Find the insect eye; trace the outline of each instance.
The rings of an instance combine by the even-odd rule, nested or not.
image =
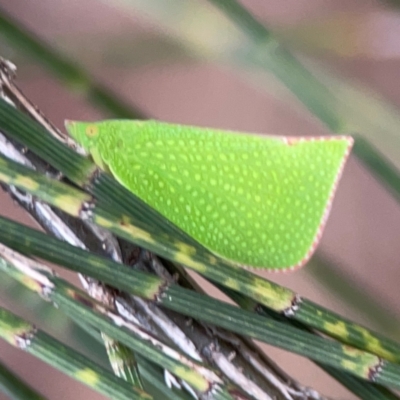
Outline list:
[[[92,137],[96,135],[97,135],[98,131],[98,129],[97,127],[93,125],[88,125],[85,131],[85,132],[87,136]]]

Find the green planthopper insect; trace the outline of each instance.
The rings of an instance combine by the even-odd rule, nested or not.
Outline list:
[[[305,264],[314,251],[319,241],[330,210],[335,191],[353,142],[351,137],[343,136],[298,138],[294,137],[262,136],[164,123],[155,121],[109,120],[95,123],[67,121],[66,126],[71,136],[89,152],[98,166],[109,172],[125,187],[215,254],[240,266],[273,270],[295,269]]]

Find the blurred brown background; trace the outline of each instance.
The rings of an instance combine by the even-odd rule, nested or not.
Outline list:
[[[45,0],[0,0],[0,7],[52,46],[77,59],[113,90],[152,117],[168,121],[246,131],[290,135],[315,135],[328,133],[326,128],[285,92],[291,103],[282,100],[282,87],[278,88],[279,95],[262,87],[229,66],[213,63],[213,54],[228,45],[234,45],[236,39],[218,36],[212,28],[221,15],[205,2],[170,2],[180,6],[168,16],[174,28],[162,24],[152,16],[151,1],[147,1]],[[352,319],[399,340],[400,294],[398,287],[400,280],[399,256],[400,208],[394,199],[355,158],[351,157],[345,171],[318,254],[335,264],[336,284],[326,286],[322,280],[324,273],[316,262],[293,274],[268,274],[268,278],[287,286],[310,299]],[[321,62],[321,66],[376,90],[396,105],[400,107],[400,43],[398,34],[400,29],[400,15],[383,2],[354,0],[333,1],[313,0],[287,0],[283,1],[251,0],[241,1],[296,48],[296,36],[302,34],[307,45],[302,50]],[[1,40],[1,55],[17,63],[19,68],[18,84],[47,116],[61,127],[64,119],[99,119],[105,117],[79,97],[79,87],[72,93],[44,70]],[[98,399],[102,397],[0,341],[0,358],[50,399]],[[306,360],[269,347],[265,350],[283,367],[302,383],[313,387],[332,398],[350,400],[355,398]],[[0,193],[0,213],[27,223],[33,223],[9,199],[4,193]],[[362,304],[363,295],[376,303],[374,310],[367,304],[356,307],[339,298],[336,290],[346,284],[348,295],[355,294]],[[28,304],[26,308],[15,311],[31,320],[39,318],[31,311],[34,305]],[[9,297],[12,289],[6,287],[0,302],[7,307],[12,307]],[[194,3],[201,3],[205,10],[194,9]],[[177,43],[177,35],[186,37],[187,41]],[[197,41],[193,54],[187,48]],[[66,341],[69,327],[64,327]]]

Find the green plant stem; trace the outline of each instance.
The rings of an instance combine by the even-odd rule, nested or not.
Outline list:
[[[338,268],[338,264],[334,262],[328,257],[319,253],[314,255],[312,260],[308,263],[306,272],[310,274],[310,278],[317,281],[317,282],[330,290],[333,296],[340,299],[340,301],[344,301],[356,311],[360,315],[369,320],[382,331],[387,335],[393,337],[399,333],[400,323],[398,323],[396,313],[392,310],[388,309],[386,305],[377,301],[376,297],[370,292],[366,286],[359,282],[356,282],[351,274],[346,272],[351,270],[350,266],[344,266],[339,264],[342,268]]]
[[[114,312],[92,298],[87,294],[61,279],[54,276],[32,260],[8,251],[0,259],[0,269],[39,294],[46,293],[46,298],[74,320],[84,320],[86,324],[93,326],[111,338],[132,349],[135,353],[139,354],[171,372],[194,387],[197,391],[206,393],[211,386],[219,387],[221,394],[225,391],[222,386],[223,382],[217,374],[193,360],[166,346],[140,327],[128,322]],[[24,267],[17,268],[13,265],[11,259],[18,265],[24,264]],[[4,256],[10,260],[3,259]]]
[[[218,391],[225,392],[226,398],[232,399],[222,386],[222,380],[212,371],[191,360],[187,359],[183,362],[186,357],[179,354],[174,358],[159,349],[160,343],[157,346],[157,340],[152,341],[152,335],[147,335],[143,331],[141,335],[128,329],[96,311],[96,304],[84,293],[76,289],[61,279],[54,278],[51,280],[55,283],[55,287],[50,296],[52,301],[62,309],[68,309],[70,315],[74,315],[74,319],[81,318],[86,318],[87,323],[97,327],[102,331],[119,342],[127,346],[135,352],[164,368],[188,383],[198,391],[207,393],[211,385],[220,386]]]
[[[162,280],[146,273],[134,271],[124,266],[85,251],[8,220],[0,218],[0,239],[9,246],[23,253],[46,259],[93,277],[131,294],[138,295],[152,301],[156,300],[161,305],[188,316],[219,326],[236,333],[254,338],[299,354],[350,373],[366,380],[374,380],[390,387],[400,387],[400,366],[381,359],[371,354],[300,330],[277,321],[273,321],[211,298],[174,285],[166,286]],[[107,326],[100,325],[99,329],[121,342],[130,346],[117,332],[110,332]],[[20,281],[37,292],[42,290],[42,286],[23,277]],[[71,315],[80,315],[77,309]],[[3,264],[4,272],[10,272]],[[195,306],[188,308],[186,304],[194,304]],[[61,299],[55,301],[61,306]]]
[[[366,400],[399,400],[399,398],[396,394],[385,388],[380,385],[367,383],[367,384],[363,381],[347,374],[345,374],[338,370],[321,364],[321,367],[328,373],[353,393],[358,396],[359,399]]]
[[[399,397],[382,386],[370,382],[366,382],[339,369],[329,366],[322,362],[316,362],[317,365],[348,389],[350,391],[361,399],[366,400],[399,400]],[[294,326],[307,332],[311,330],[306,326],[300,323],[283,318],[282,316],[269,310],[264,307],[260,307],[252,300],[238,293],[224,287],[217,285],[218,288],[242,308],[250,311],[253,310],[257,310],[258,314],[262,315],[266,318],[276,320],[291,326]]]
[[[116,377],[86,358],[71,348],[66,346],[37,328],[3,308],[0,308],[0,336],[9,343],[14,346],[24,350],[90,387],[99,392],[114,399],[129,400],[151,400],[151,396],[140,390],[134,388],[120,379]]]

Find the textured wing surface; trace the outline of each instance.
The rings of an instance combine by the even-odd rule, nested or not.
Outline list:
[[[327,217],[336,183],[340,174],[351,143],[349,138],[285,139],[275,137],[248,135],[154,122],[114,122],[107,129],[107,134],[101,137],[98,143],[100,153],[114,175],[122,184],[210,250],[238,264],[254,267],[282,269],[300,266],[311,254],[318,240]]]

